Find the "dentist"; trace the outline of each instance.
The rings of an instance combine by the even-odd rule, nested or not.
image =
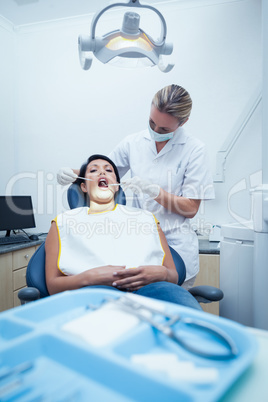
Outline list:
[[[214,198],[213,180],[208,167],[204,143],[189,135],[184,128],[184,124],[188,121],[192,107],[192,101],[188,92],[179,85],[169,85],[158,91],[153,98],[150,112],[148,128],[141,132],[130,135],[121,141],[109,155],[117,167],[121,178],[130,170],[131,178],[124,181],[123,190],[133,190],[133,206],[152,212],[159,221],[168,242],[182,257],[186,266],[186,279],[182,287],[188,289],[193,286],[197,274],[199,270],[199,253],[197,236],[191,227],[190,220],[197,214],[201,201]],[[57,176],[59,184],[66,185],[76,180],[79,171],[68,168],[61,168]]]

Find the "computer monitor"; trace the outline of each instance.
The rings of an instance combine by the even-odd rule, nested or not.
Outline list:
[[[0,196],[0,231],[6,231],[6,236],[10,236],[10,231],[13,230],[32,228],[36,227],[34,216],[32,203],[31,196]]]

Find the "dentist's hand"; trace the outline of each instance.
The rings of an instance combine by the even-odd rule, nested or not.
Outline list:
[[[132,190],[135,194],[145,193],[154,199],[157,198],[160,192],[160,187],[158,184],[154,184],[146,180],[144,180],[137,176],[134,177],[126,180],[125,181],[121,186],[122,187],[124,192],[128,189]]]
[[[68,167],[64,167],[59,170],[57,174],[57,182],[62,185],[68,185],[72,183],[76,180],[78,176],[74,173],[72,169]]]

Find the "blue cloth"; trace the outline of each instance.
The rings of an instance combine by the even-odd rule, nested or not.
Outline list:
[[[188,291],[181,287],[173,283],[167,282],[161,281],[163,282],[157,282],[144,286],[140,289],[131,293],[139,295],[146,297],[149,297],[160,300],[170,302],[192,308],[203,311],[201,307],[197,301]],[[97,286],[90,286],[90,288],[104,288],[108,289],[119,290],[118,288],[107,286],[101,286],[95,285]]]

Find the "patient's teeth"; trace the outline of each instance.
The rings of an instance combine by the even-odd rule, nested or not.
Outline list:
[[[107,181],[105,179],[101,179],[99,182],[99,186],[102,187],[107,187],[108,185]]]

